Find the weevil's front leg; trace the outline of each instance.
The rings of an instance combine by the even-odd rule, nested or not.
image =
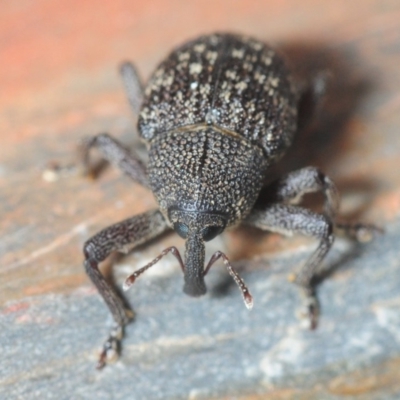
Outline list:
[[[334,240],[332,221],[327,216],[318,214],[296,206],[280,204],[273,204],[262,210],[256,210],[251,213],[244,222],[247,224],[265,230],[276,232],[287,235],[291,235],[295,233],[301,234],[319,239],[319,244],[317,248],[295,277],[294,282],[300,286],[303,297],[303,305],[302,316],[307,317],[302,319],[307,322],[311,329],[316,328],[318,313],[318,305],[313,284],[313,280],[318,273],[321,263],[331,247]]]
[[[83,162],[87,171],[90,171],[90,163],[89,159],[90,149],[95,147],[99,149],[105,159],[120,169],[138,183],[148,188],[148,180],[145,166],[139,158],[128,150],[114,138],[107,134],[103,133],[90,138],[84,142],[82,151],[83,153]]]
[[[290,173],[271,184],[271,190],[273,193],[274,199],[278,202],[293,204],[299,203],[305,194],[315,192],[322,192],[325,197],[324,211],[327,216],[334,220],[339,207],[339,194],[335,185],[330,178],[323,174],[318,168],[312,167],[306,167]]]
[[[115,325],[104,345],[98,363],[98,368],[102,368],[108,360],[118,356],[119,348],[123,333],[123,328],[133,316],[133,313],[125,308],[124,303],[122,299],[105,279],[99,270],[98,265],[109,256],[112,252],[117,251],[124,252],[148,241],[165,232],[168,228],[167,224],[161,213],[157,210],[153,210],[136,216],[111,226],[101,231],[86,242],[84,248],[85,261],[84,263],[86,272],[100,293],[113,316]]]

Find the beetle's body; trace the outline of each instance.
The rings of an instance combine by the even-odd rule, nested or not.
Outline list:
[[[137,182],[150,187],[159,205],[159,209],[142,214],[105,229],[86,242],[84,250],[86,270],[113,314],[117,326],[106,342],[100,361],[101,367],[122,338],[122,329],[129,319],[121,299],[106,282],[98,269],[98,264],[112,252],[135,246],[145,242],[172,228],[186,240],[184,263],[176,248],[168,248],[151,263],[137,271],[127,279],[127,286],[131,285],[139,275],[170,251],[177,257],[184,274],[185,282],[184,291],[191,296],[199,296],[206,292],[204,277],[213,263],[221,257],[241,290],[247,307],[252,307],[252,299],[244,283],[231,266],[223,253],[217,252],[204,269],[205,242],[212,239],[229,227],[243,223],[263,229],[290,234],[294,232],[312,236],[321,240],[319,246],[296,278],[306,297],[306,312],[315,325],[316,306],[311,280],[332,244],[334,221],[338,200],[336,189],[332,181],[315,168],[305,168],[284,177],[271,186],[275,201],[262,210],[255,210],[254,206],[267,177],[269,166],[282,156],[293,140],[297,125],[297,112],[300,95],[295,89],[283,61],[270,47],[252,38],[227,34],[214,34],[201,37],[176,49],[156,69],[142,94],[138,77],[131,64],[124,64],[122,72],[131,103],[139,114],[138,123],[139,133],[147,144],[150,158],[146,169],[139,159],[106,134],[96,136],[87,144],[86,151],[95,146],[101,150],[106,158],[121,168]],[[321,215],[290,204],[300,201],[303,194],[312,191],[322,191],[325,196],[325,213]]]
[[[249,214],[260,192],[268,166],[281,155],[290,144],[296,128],[296,99],[288,79],[288,75],[282,61],[271,48],[254,39],[230,35],[217,34],[198,38],[173,51],[154,72],[144,92],[144,99],[138,122],[139,132],[149,146],[149,162],[147,171],[150,187],[158,202],[161,211],[173,228],[174,210],[183,210],[195,225],[197,217],[205,213],[219,214],[225,217],[224,227],[236,224]],[[185,291],[201,294],[206,290],[200,282],[202,289]]]

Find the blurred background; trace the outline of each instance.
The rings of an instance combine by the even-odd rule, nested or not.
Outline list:
[[[23,0],[0,2],[0,315],[2,360],[0,364],[0,397],[20,399],[128,399],[400,399],[400,263],[399,259],[400,163],[400,3],[396,0],[330,0],[278,1],[228,0],[80,1]],[[142,151],[135,132],[135,117],[130,111],[118,74],[118,65],[127,58],[135,63],[144,81],[167,53],[190,38],[213,31],[248,33],[279,48],[299,82],[306,82],[321,70],[329,75],[327,94],[310,127],[297,138],[294,147],[274,170],[275,174],[308,165],[320,166],[337,184],[342,194],[342,218],[372,222],[386,230],[369,245],[357,246],[339,239],[326,264],[336,270],[319,288],[323,314],[317,332],[302,331],[296,319],[297,292],[285,278],[314,250],[315,242],[301,238],[285,238],[242,229],[211,242],[208,251],[225,250],[248,283],[256,300],[254,310],[249,314],[242,305],[239,292],[226,281],[226,270],[215,268],[209,278],[210,294],[195,301],[181,294],[182,278],[174,260],[167,259],[141,280],[127,296],[137,314],[135,323],[129,326],[121,360],[98,373],[94,368],[97,354],[111,322],[103,303],[82,269],[82,249],[83,242],[103,227],[156,206],[151,194],[109,167],[94,182],[80,173],[77,151],[82,138],[105,131]],[[119,260],[114,277],[118,285],[126,275],[147,262],[169,244],[182,248],[183,241],[174,234]]]

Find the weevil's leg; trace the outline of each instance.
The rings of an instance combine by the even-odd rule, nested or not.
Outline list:
[[[251,213],[244,222],[247,224],[265,230],[276,232],[287,235],[291,235],[295,233],[301,234],[319,239],[319,244],[317,248],[297,274],[294,279],[295,283],[300,286],[303,297],[303,305],[302,316],[302,320],[308,323],[309,327],[313,329],[316,327],[319,308],[314,289],[314,279],[319,271],[321,263],[334,242],[333,225],[329,217],[295,206],[282,204],[273,204],[262,210],[256,210]]]
[[[148,183],[146,169],[141,160],[135,155],[128,151],[124,146],[107,134],[103,133],[95,136],[85,141],[82,148],[84,165],[87,171],[90,171],[89,160],[89,155],[90,149],[94,147],[98,148],[106,160],[115,165],[128,175],[135,181],[148,188]],[[120,71],[128,98],[135,115],[138,115],[143,98],[143,88],[137,72],[132,63],[128,62],[124,62],[120,67]]]
[[[115,321],[115,325],[104,345],[98,363],[98,368],[102,368],[108,360],[118,356],[119,348],[123,333],[123,328],[133,316],[132,312],[126,309],[122,299],[105,279],[99,270],[98,265],[109,256],[112,252],[117,251],[125,252],[156,237],[168,229],[167,223],[161,213],[157,210],[153,210],[123,221],[109,227],[99,232],[85,243],[83,249],[85,257],[84,265],[86,272],[98,290],[109,309]]]
[[[337,188],[330,178],[323,174],[318,168],[312,167],[307,167],[292,172],[272,183],[267,189],[271,189],[273,201],[292,204],[297,204],[306,193],[316,192],[320,191],[324,193],[325,198],[324,211],[326,215],[330,217],[335,224],[335,231],[359,242],[368,242],[378,233],[383,233],[380,229],[371,224],[357,223],[336,222],[335,219],[339,206],[339,196]]]
[[[312,167],[306,167],[290,173],[271,184],[271,190],[273,191],[274,201],[291,204],[298,204],[306,193],[319,192],[323,192],[325,197],[324,212],[328,216],[334,221],[337,212],[339,207],[339,194],[337,188],[330,178],[323,174],[318,168]]]
[[[123,62],[120,67],[120,72],[128,99],[134,113],[136,117],[139,113],[143,98],[143,87],[140,79],[136,69],[131,62]]]
[[[120,143],[109,135],[105,133],[97,135],[85,141],[83,145],[83,162],[86,170],[90,171],[89,153],[91,148],[95,147],[99,149],[105,159],[120,169],[138,183],[148,188],[148,181],[145,167],[140,159],[139,159],[129,151]]]

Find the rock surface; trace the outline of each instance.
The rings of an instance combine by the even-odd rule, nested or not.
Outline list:
[[[396,0],[346,0],[268,2],[219,0],[212,2],[171,0],[99,2],[93,0],[60,2],[41,0],[33,2],[3,2],[0,6],[0,130],[0,308],[0,398],[9,399],[263,399],[394,400],[400,398],[400,178],[400,68],[400,3]],[[243,32],[279,45],[299,79],[306,79],[324,70],[329,77],[328,90],[313,127],[299,136],[293,148],[276,169],[275,174],[312,164],[321,168],[336,182],[342,195],[342,218],[375,222],[386,231],[371,243],[357,247],[340,238],[325,264],[335,269],[318,289],[323,311],[317,331],[302,330],[295,315],[299,297],[296,289],[286,277],[307,258],[315,243],[298,238],[284,239],[250,230],[229,233],[209,244],[207,251],[224,250],[240,270],[255,299],[254,310],[246,311],[239,292],[222,267],[215,266],[207,278],[209,293],[196,301],[182,294],[182,277],[173,258],[167,258],[139,279],[127,296],[137,314],[135,322],[128,327],[121,360],[99,372],[95,370],[96,357],[110,321],[106,308],[83,272],[81,245],[93,234],[112,223],[154,207],[152,195],[109,167],[95,182],[81,177],[75,155],[77,146],[82,137],[106,131],[128,142],[135,142],[134,125],[116,70],[119,62],[132,58],[145,78],[171,48],[198,34],[218,30]],[[118,261],[116,279],[118,286],[131,271],[145,264],[168,245],[183,247],[183,241],[172,234]]]

